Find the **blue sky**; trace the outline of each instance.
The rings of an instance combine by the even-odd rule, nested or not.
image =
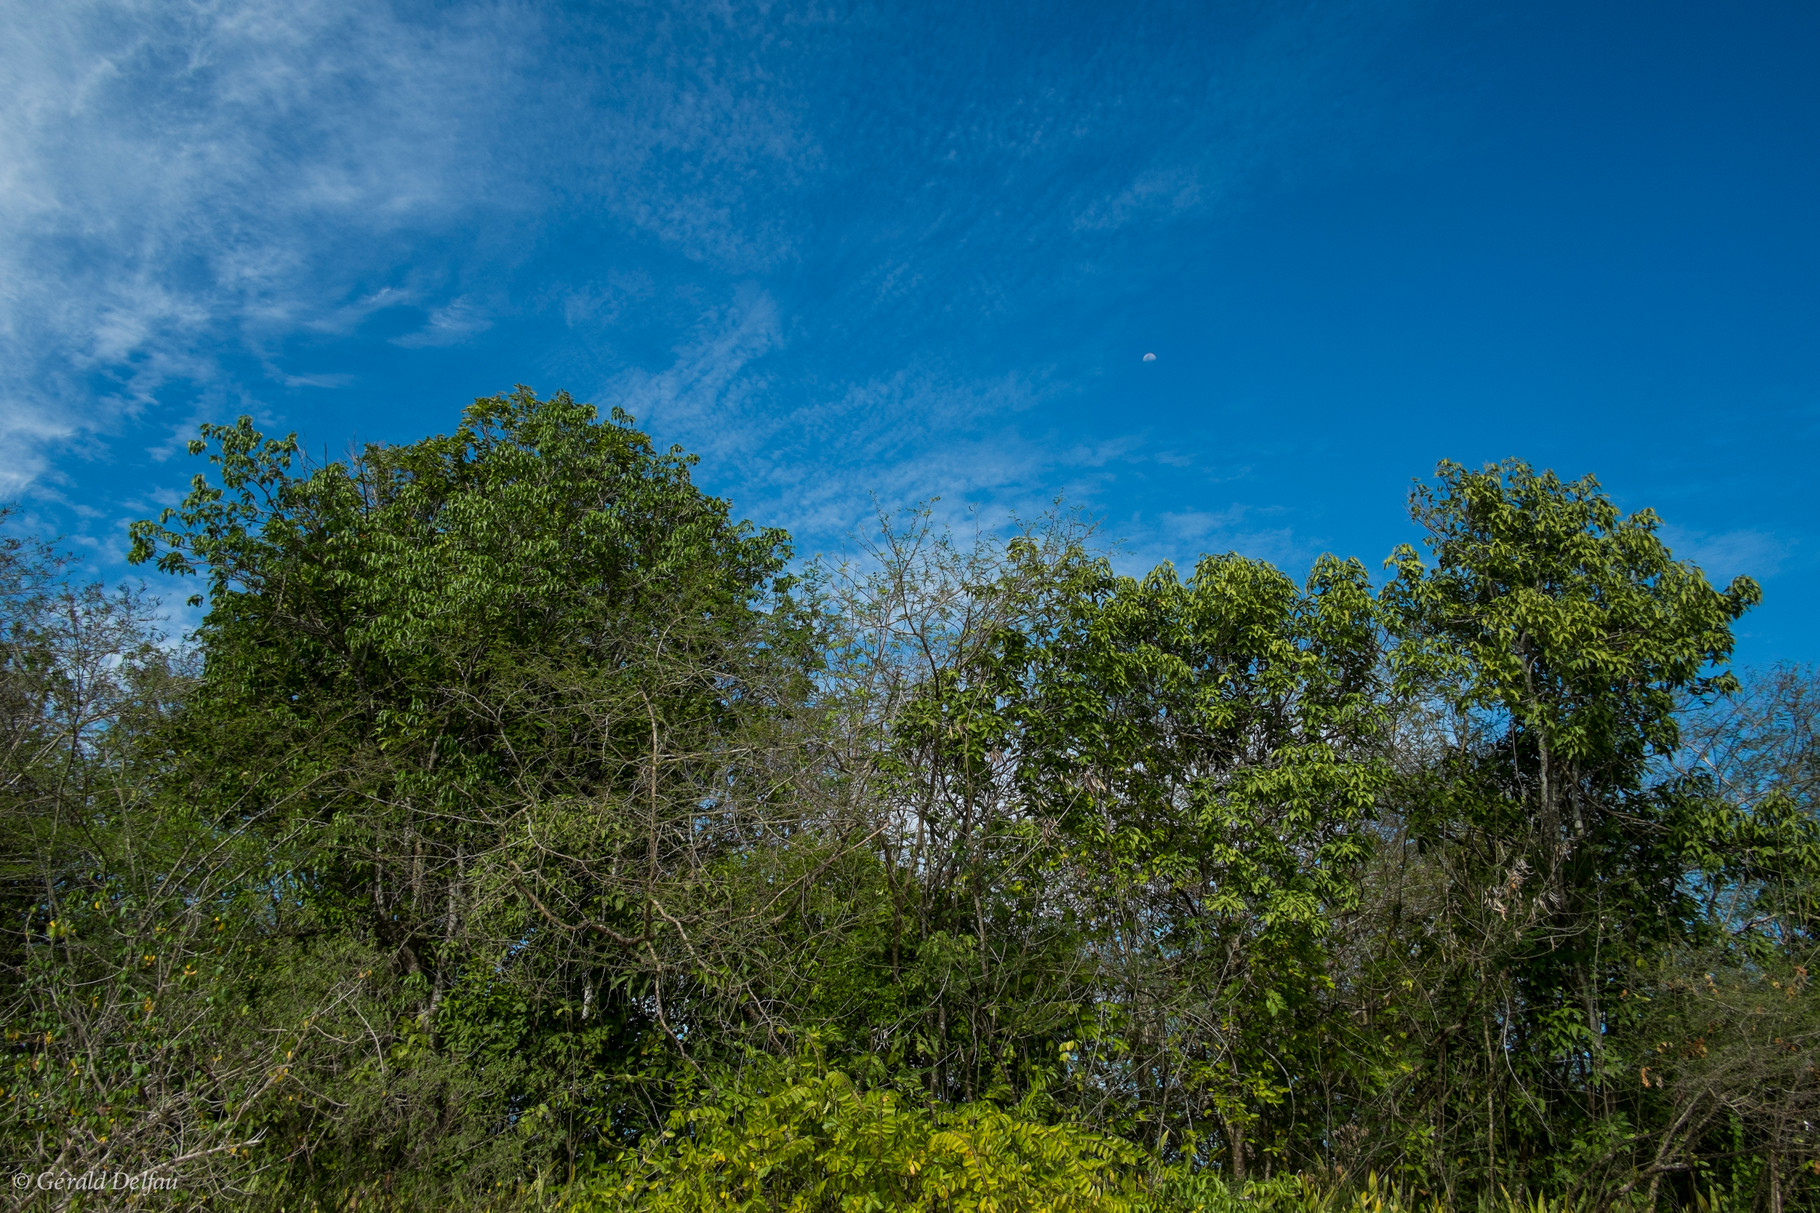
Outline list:
[[[1325,549],[1377,562],[1409,535],[1403,496],[1442,457],[1475,464],[1508,456],[1603,481],[1625,508],[1656,507],[1675,547],[1719,577],[1757,575],[1767,600],[1743,625],[1744,661],[1818,660],[1820,341],[1820,6],[1789,4],[1456,3],[386,5],[373,0],[7,3],[0,97],[0,492],[116,576],[127,522],[177,498],[192,471],[180,447],[199,421],[247,413],[324,451],[448,430],[466,401],[523,383],[629,409],[657,438],[701,453],[700,480],[755,520],[789,527],[805,552],[841,550],[873,510],[940,495],[945,510],[1037,511],[1058,494],[1100,516],[1127,569],[1231,548],[1299,570]]]

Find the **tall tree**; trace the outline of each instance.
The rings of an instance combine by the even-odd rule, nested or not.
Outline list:
[[[259,818],[271,834],[305,839],[283,914],[296,933],[342,933],[375,947],[402,1017],[373,1032],[381,1069],[394,1041],[413,1062],[391,1066],[369,1124],[341,1114],[332,1134],[382,1168],[496,1183],[659,1116],[717,1038],[706,1026],[727,1015],[764,1033],[766,1012],[724,950],[740,942],[733,923],[701,917],[718,867],[762,851],[789,812],[792,772],[766,742],[803,703],[812,651],[807,621],[790,600],[785,536],[739,523],[690,481],[691,457],[657,451],[622,413],[605,422],[588,406],[523,390],[474,403],[454,433],[299,471],[295,440],[266,440],[247,421],[203,430],[218,482],[199,476],[182,506],[134,529],[133,559],[208,579],[202,674],[170,741],[183,766],[173,786],[222,818]]]
[[[1284,1162],[1294,1104],[1328,1037],[1314,1028],[1332,980],[1323,943],[1330,922],[1354,907],[1358,867],[1369,850],[1369,823],[1387,772],[1379,759],[1378,633],[1368,576],[1361,564],[1323,557],[1302,588],[1268,564],[1229,555],[1204,558],[1185,582],[1165,565],[1141,580],[1109,577],[1070,604],[1067,620],[1038,648],[1033,693],[1025,704],[1021,778],[1035,810],[1058,821],[1080,868],[1075,894],[1093,926],[1085,939],[1101,961],[1098,999],[1105,1032],[1081,1069],[1082,1090],[1130,1100],[1139,1125],[1159,1144],[1209,1129],[1234,1177]]]
[[[1708,698],[1731,691],[1732,625],[1761,595],[1748,577],[1716,590],[1694,565],[1673,557],[1650,510],[1624,516],[1591,478],[1569,483],[1514,461],[1475,471],[1447,462],[1411,496],[1411,516],[1426,529],[1432,566],[1407,546],[1394,553],[1384,598],[1397,640],[1391,660],[1401,692],[1437,713],[1440,742],[1400,791],[1411,842],[1439,856],[1445,878],[1423,946],[1442,966],[1422,976],[1430,998],[1418,1048],[1434,1061],[1417,1069],[1435,1168],[1466,1152],[1478,1158],[1482,1183],[1548,1155],[1564,1164],[1563,1143],[1576,1142],[1575,1175],[1549,1179],[1591,1183],[1624,1152],[1620,1075],[1636,1070],[1607,1046],[1640,954],[1656,942],[1681,937],[1698,914],[1688,900],[1683,856],[1698,804],[1657,765],[1678,746],[1677,697]],[[1583,1128],[1560,1136],[1564,1116]]]

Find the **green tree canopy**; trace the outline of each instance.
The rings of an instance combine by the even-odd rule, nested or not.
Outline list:
[[[1809,1208],[1820,1195],[1820,1006],[1813,989],[1820,883],[1814,671],[1733,675],[1734,627],[1760,595],[1745,577],[1720,590],[1666,545],[1656,516],[1513,460],[1474,471],[1447,462],[1410,500],[1427,549],[1398,548],[1380,585],[1360,561],[1321,555],[1303,578],[1233,552],[1124,577],[1078,517],[1060,514],[960,541],[923,511],[890,520],[853,563],[797,562],[784,533],[739,521],[626,416],[526,390],[474,402],[453,432],[320,464],[241,418],[191,446],[211,462],[178,507],[132,528],[132,559],[199,582],[193,645],[171,644],[142,592],[81,586],[42,544],[0,540],[0,1002],[4,1143],[36,1169],[176,1170],[191,1208],[1057,1209],[1424,1208]],[[109,1207],[73,1189],[61,1207]]]

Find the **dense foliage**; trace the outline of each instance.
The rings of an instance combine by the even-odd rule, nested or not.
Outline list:
[[[29,1173],[166,1176],[156,1192],[29,1191],[42,1207],[417,1208],[1127,1210],[1227,1207],[1745,1205],[1773,1212],[1820,1203],[1820,1009],[1810,983],[1820,916],[1820,679],[1797,668],[1736,680],[1731,626],[1759,597],[1747,578],[1721,590],[1664,545],[1652,512],[1622,515],[1600,489],[1511,462],[1474,471],[1446,462],[1410,499],[1427,548],[1395,551],[1385,569],[1323,556],[1302,580],[1233,553],[1124,578],[1068,516],[961,543],[920,515],[885,521],[861,561],[810,565],[693,485],[691,456],[657,450],[626,416],[523,391],[474,403],[454,433],[317,466],[241,419],[191,445],[212,464],[177,509],[134,527],[132,559],[197,581],[201,627],[175,644],[139,591],[80,586],[50,548],[11,538],[0,549],[0,958],[6,1156]]]

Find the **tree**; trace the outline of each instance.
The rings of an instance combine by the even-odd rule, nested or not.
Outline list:
[[[220,483],[199,476],[181,507],[134,529],[133,559],[208,579],[202,675],[166,743],[181,757],[168,787],[223,820],[258,820],[267,837],[301,839],[274,931],[299,937],[341,937],[376,950],[390,1016],[372,1028],[372,1065],[347,1066],[292,1128],[298,1147],[296,1166],[324,1175],[358,1155],[365,1171],[408,1173],[419,1186],[493,1184],[572,1158],[587,1142],[661,1119],[678,1087],[723,1036],[708,1025],[733,1021],[776,1031],[724,948],[739,945],[736,924],[703,918],[723,868],[756,861],[791,811],[792,772],[769,742],[802,706],[813,655],[809,620],[791,601],[784,535],[729,520],[727,507],[690,483],[691,457],[656,451],[622,413],[603,424],[590,406],[519,392],[475,402],[455,433],[297,472],[295,440],[266,440],[247,421],[203,430]]]
[[[1698,829],[1699,798],[1658,770],[1678,746],[1677,696],[1707,700],[1737,688],[1724,664],[1733,648],[1732,623],[1761,597],[1747,577],[1716,591],[1695,566],[1674,558],[1647,509],[1624,517],[1590,477],[1570,484],[1513,461],[1474,472],[1448,462],[1411,496],[1411,515],[1427,529],[1433,567],[1406,546],[1390,558],[1397,575],[1383,594],[1397,642],[1391,661],[1401,695],[1432,708],[1439,741],[1400,792],[1412,844],[1439,857],[1442,882],[1422,945],[1441,970],[1421,974],[1431,998],[1417,1049],[1437,1061],[1413,1080],[1425,1088],[1434,1165],[1444,1170],[1474,1134],[1484,1143],[1480,1183],[1499,1177],[1499,1157],[1520,1175],[1559,1164],[1550,1182],[1597,1187],[1610,1167],[1624,1168],[1630,1109],[1620,1083],[1636,1066],[1612,1047],[1636,964],[1657,944],[1684,939],[1699,917],[1685,884],[1688,835]],[[1571,1136],[1560,1131],[1571,1109],[1580,1126]],[[1470,1076],[1449,1108],[1449,1091]]]
[[[919,511],[851,565],[793,568],[785,535],[739,522],[623,415],[525,391],[475,402],[454,432],[317,466],[243,419],[192,445],[213,462],[178,508],[134,527],[134,558],[204,582],[194,650],[159,636],[150,599],[81,585],[44,548],[0,540],[0,1017],[5,1023],[4,1141],[36,1167],[175,1168],[196,1207],[541,1207],[557,1188],[572,1207],[1314,1208],[1457,1204],[1642,1208],[1725,1199],[1774,1213],[1809,1204],[1820,1167],[1815,932],[1820,881],[1812,673],[1787,670],[1740,685],[1724,667],[1754,583],[1719,590],[1663,544],[1653,513],[1621,514],[1600,488],[1508,462],[1475,472],[1449,463],[1411,499],[1430,554],[1400,548],[1379,591],[1361,563],[1322,556],[1304,580],[1231,553],[1124,578],[1069,514],[959,541]]]
[[[1065,622],[1035,649],[1032,694],[1019,708],[1023,725],[1020,778],[1035,811],[1058,822],[1078,870],[1075,893],[1091,925],[1084,940],[1100,961],[1097,997],[1107,1028],[1083,1066],[1082,1089],[1124,1096],[1158,1145],[1212,1125],[1234,1177],[1244,1180],[1258,1151],[1266,1172],[1289,1148],[1259,1128],[1282,1120],[1323,1048],[1324,1033],[1284,1031],[1314,1018],[1333,983],[1322,944],[1330,921],[1353,909],[1358,867],[1369,851],[1368,828],[1386,773],[1378,757],[1377,630],[1372,595],[1363,565],[1323,557],[1302,588],[1265,563],[1230,555],[1204,558],[1184,583],[1165,565],[1141,580],[1108,576],[1071,602]]]

